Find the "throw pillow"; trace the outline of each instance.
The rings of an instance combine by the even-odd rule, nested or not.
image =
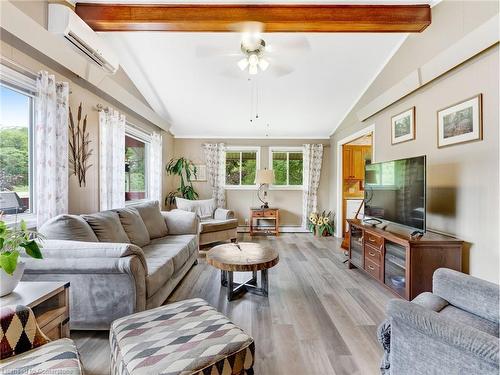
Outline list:
[[[142,247],[146,245],[150,242],[150,236],[146,226],[139,213],[136,208],[131,207],[126,208],[118,209],[114,210],[118,213],[122,226],[126,233],[131,243],[137,246]]]
[[[160,210],[159,201],[151,201],[137,205],[134,205],[134,207],[139,213],[149,233],[150,239],[154,239],[167,236],[168,234],[168,229],[165,220],[161,214]]]
[[[104,211],[98,213],[87,215],[82,215],[83,219],[89,224],[100,242],[123,243],[130,243],[130,241],[123,227],[122,227],[118,213],[111,211]]]
[[[202,220],[212,218],[217,207],[215,199],[197,200],[189,200],[176,197],[176,204],[177,208],[185,211],[192,212],[196,213],[198,217]]]
[[[44,237],[50,240],[68,240],[88,242],[98,242],[99,240],[89,225],[82,217],[75,215],[58,215],[44,223],[38,230]]]

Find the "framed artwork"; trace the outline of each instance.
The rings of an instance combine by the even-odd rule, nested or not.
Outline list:
[[[473,97],[438,111],[437,116],[438,127],[437,131],[439,148],[461,143],[482,140],[482,93]]]
[[[192,181],[196,181],[198,182],[203,181],[207,181],[206,169],[206,165],[204,164],[197,164],[195,165],[196,169],[197,173],[196,172],[196,177],[193,176]]]
[[[392,117],[391,118],[391,132],[392,134],[391,141],[392,145],[416,139],[415,138],[416,129],[415,122],[415,106],[405,111]]]

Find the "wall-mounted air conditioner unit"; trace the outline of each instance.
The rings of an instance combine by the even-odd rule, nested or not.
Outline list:
[[[62,36],[71,43],[92,60],[101,67],[108,72],[114,74],[117,70],[119,66],[118,58],[116,56],[101,38],[81,19],[80,19],[72,9],[65,5],[59,4],[49,4],[48,23],[48,31]]]

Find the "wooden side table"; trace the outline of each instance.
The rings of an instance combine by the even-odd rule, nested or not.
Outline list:
[[[20,282],[14,291],[10,294],[0,298],[0,306],[15,305],[22,305],[30,307],[34,313],[38,324],[43,333],[53,340],[61,338],[69,337],[70,333],[69,326],[69,282]]]
[[[251,208],[250,217],[250,235],[252,236],[258,234],[273,234],[279,236],[279,208]],[[259,227],[258,222],[259,219],[274,220],[274,227]],[[256,221],[256,225],[254,225],[254,220]]]

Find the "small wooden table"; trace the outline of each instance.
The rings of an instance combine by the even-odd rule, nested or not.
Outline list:
[[[70,332],[69,327],[69,282],[20,282],[16,288],[12,293],[0,298],[0,306],[15,305],[22,305],[30,307],[33,311],[39,326],[43,333],[53,340],[61,338],[68,337]]]
[[[279,236],[279,208],[250,208],[250,235],[252,236],[256,234],[273,234]],[[259,219],[274,220],[274,226],[266,227],[260,227],[259,229],[258,221]],[[254,220],[258,222],[254,225]]]
[[[207,263],[221,270],[221,282],[222,286],[227,287],[227,299],[231,302],[239,293],[249,292],[268,297],[268,274],[267,270],[277,264],[279,260],[278,252],[274,249],[268,247],[264,247],[256,243],[251,243],[243,242],[239,243],[224,244],[213,247],[206,255]],[[233,282],[233,272],[252,272],[252,278],[246,282],[240,283]],[[257,288],[257,271],[261,271],[261,286]]]

